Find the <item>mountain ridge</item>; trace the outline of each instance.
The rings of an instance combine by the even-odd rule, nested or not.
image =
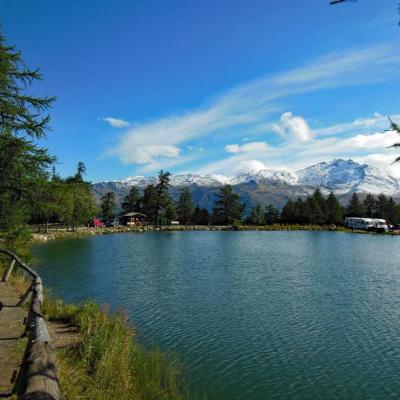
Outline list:
[[[271,203],[280,209],[288,198],[303,197],[311,193],[318,187],[325,194],[333,191],[343,203],[348,200],[352,193],[356,192],[362,195],[367,193],[378,194],[382,193],[395,197],[400,197],[400,181],[384,171],[366,164],[360,164],[350,159],[335,159],[331,161],[318,163],[294,172],[282,170],[268,169],[253,171],[242,171],[235,175],[231,176],[212,174],[208,175],[194,174],[181,174],[171,175],[172,197],[177,198],[180,187],[187,186],[191,187],[196,204],[211,210],[214,195],[219,188],[225,184],[232,185],[247,205],[251,206],[259,202],[264,204]],[[122,180],[98,182],[92,186],[97,199],[107,191],[114,191],[119,202],[134,184],[141,189],[150,184],[157,183],[157,177],[132,176]]]

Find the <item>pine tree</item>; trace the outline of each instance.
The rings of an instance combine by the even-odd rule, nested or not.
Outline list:
[[[213,217],[216,223],[221,224],[228,225],[232,224],[236,221],[240,221],[242,216],[244,205],[240,203],[240,199],[238,195],[234,193],[230,185],[224,185],[219,191],[216,195],[216,199],[213,211]]]
[[[155,187],[156,197],[154,213],[154,221],[155,225],[161,225],[162,219],[163,214],[165,214],[167,206],[169,206],[171,202],[171,199],[169,195],[170,181],[170,173],[166,172],[164,173],[162,169],[158,176],[158,182]]]
[[[343,224],[343,209],[333,192],[331,192],[326,200],[326,213],[325,215],[327,224],[331,224],[338,225]]]
[[[180,192],[180,196],[179,198],[177,207],[178,217],[180,224],[184,224],[185,225],[191,222],[192,220],[194,208],[192,197],[192,195],[189,189],[187,188],[182,188]]]
[[[384,218],[388,223],[395,224],[398,216],[397,213],[396,203],[395,202],[391,196],[387,201],[385,209]]]
[[[194,211],[193,216],[193,223],[197,225],[209,225],[210,223],[210,215],[208,211],[208,210],[201,208],[198,206],[197,206]]]
[[[376,202],[375,197],[371,194],[368,193],[365,198],[363,202],[365,217],[370,218],[371,218],[375,217],[376,213]]]
[[[157,204],[157,193],[155,185],[152,185],[152,184],[145,187],[143,195],[142,206],[141,212],[143,212],[147,217],[148,221],[153,223],[154,224],[156,220],[156,216],[155,212]]]
[[[101,197],[101,215],[103,220],[107,221],[112,220],[115,218],[116,208],[115,196],[114,192],[109,192],[107,193]]]
[[[268,204],[265,208],[265,223],[268,224],[273,224],[278,222],[279,218],[279,213],[278,209],[271,204]]]
[[[318,204],[319,208],[324,216],[325,216],[326,212],[326,201],[320,189],[319,188],[314,191],[313,195],[312,195]],[[321,219],[324,220],[324,218]],[[322,223],[326,221],[321,222]]]
[[[136,186],[132,186],[130,189],[129,193],[125,196],[121,204],[122,212],[124,213],[135,212],[139,212],[141,208],[142,197],[140,192],[138,188]]]
[[[325,217],[323,212],[320,207],[320,205],[317,200],[314,196],[310,196],[306,199],[305,203],[305,207],[308,218],[308,223],[313,224],[321,224],[325,223]]]
[[[378,218],[385,218],[387,204],[388,202],[388,198],[383,194],[379,194],[376,200],[376,214]]]
[[[250,210],[250,212],[249,216],[247,220],[249,224],[254,225],[264,225],[265,223],[265,211],[262,205],[258,204]]]
[[[295,223],[296,221],[296,212],[295,203],[290,199],[289,198],[287,202],[284,206],[281,213],[281,218],[283,222],[288,223]]]
[[[308,223],[309,221],[309,216],[308,216],[305,202],[299,197],[298,197],[294,205],[294,221],[297,223]]]
[[[351,198],[347,207],[347,216],[352,217],[363,217],[364,215],[364,209],[362,204],[359,199],[359,196],[354,192],[351,197]]]

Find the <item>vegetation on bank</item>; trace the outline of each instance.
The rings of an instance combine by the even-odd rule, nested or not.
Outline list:
[[[182,368],[174,357],[166,355],[158,350],[149,351],[145,349],[137,342],[134,331],[129,326],[126,315],[119,313],[110,314],[107,308],[102,309],[94,303],[88,303],[80,306],[76,305],[66,304],[59,300],[46,299],[44,305],[44,311],[50,320],[61,320],[78,326],[80,335],[77,343],[73,346],[58,352],[57,357],[60,370],[61,386],[64,399],[108,400],[112,398],[124,400],[161,400],[165,399],[176,400],[193,398],[183,383]]]

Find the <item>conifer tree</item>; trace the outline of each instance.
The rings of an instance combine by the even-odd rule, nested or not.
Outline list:
[[[369,218],[373,218],[376,214],[376,202],[375,198],[372,194],[368,193],[365,198],[363,202],[364,209],[364,213],[365,217]]]
[[[347,207],[347,215],[350,217],[363,217],[364,215],[364,209],[362,204],[359,199],[359,196],[354,192],[351,197],[351,198]]]
[[[385,218],[386,211],[387,207],[388,199],[384,194],[379,194],[376,200],[376,216],[379,218]]]
[[[326,212],[326,201],[320,189],[319,188],[314,191],[313,195],[312,195],[318,204],[319,208],[324,216]],[[323,216],[322,219],[324,219]]]
[[[114,192],[109,192],[107,193],[101,197],[101,214],[102,218],[106,221],[111,220],[115,218],[116,211],[116,207],[115,196]]]
[[[135,212],[139,212],[141,208],[142,197],[140,192],[138,188],[136,186],[132,186],[130,189],[129,193],[125,196],[121,204],[122,212],[124,213]]]
[[[296,212],[295,203],[290,199],[289,198],[287,202],[284,206],[281,213],[281,218],[283,222],[288,223],[293,223],[297,222],[296,219]]]
[[[49,126],[49,116],[46,112],[56,98],[34,96],[29,93],[29,89],[32,83],[42,78],[38,70],[32,70],[26,67],[19,52],[12,46],[6,45],[4,37],[0,32],[0,229],[9,230],[24,222],[29,217],[30,199],[34,195],[36,188],[42,184],[48,177],[48,170],[54,159],[46,149],[39,147],[37,140],[45,138]]]
[[[141,212],[143,212],[147,217],[149,222],[155,223],[155,212],[157,204],[157,193],[155,185],[149,184],[151,185],[146,186],[144,190],[142,203],[142,207]]]
[[[240,221],[242,216],[244,205],[240,203],[240,199],[238,195],[233,191],[231,185],[226,185],[221,187],[219,191],[216,195],[216,199],[213,211],[213,217],[216,223],[227,225],[233,224],[236,221]]]
[[[327,224],[331,224],[338,225],[343,224],[343,209],[333,192],[330,192],[327,199],[326,200],[326,212],[325,216],[326,222]]]
[[[154,221],[155,225],[161,225],[162,217],[165,213],[167,208],[172,203],[171,199],[169,195],[170,181],[170,173],[165,171],[161,170],[158,176],[158,182],[155,188],[156,196],[155,200],[154,217]]]
[[[309,221],[309,216],[308,216],[305,202],[299,197],[298,197],[294,205],[294,211],[295,215],[294,218],[296,223],[308,223]]]
[[[387,202],[386,205],[385,209],[384,218],[387,222],[393,224],[397,223],[398,215],[397,211],[396,204],[392,197],[390,197]]]
[[[268,204],[265,208],[265,223],[268,224],[273,224],[278,222],[279,218],[279,213],[278,209],[271,204]]]
[[[193,223],[197,225],[209,225],[210,221],[210,215],[208,211],[208,210],[201,208],[198,206],[196,206],[196,207],[193,214]]]
[[[311,196],[310,196],[306,199],[305,203],[306,215],[307,213],[308,220],[307,222],[311,224],[323,224],[325,221],[325,217],[323,211],[322,211],[319,203],[316,198],[317,197]]]
[[[180,224],[184,224],[185,225],[191,222],[192,220],[194,208],[192,197],[192,195],[189,189],[187,188],[182,188],[180,192],[177,208],[178,217]]]
[[[262,205],[258,204],[250,210],[250,213],[247,222],[252,225],[264,225],[265,223],[265,211]]]

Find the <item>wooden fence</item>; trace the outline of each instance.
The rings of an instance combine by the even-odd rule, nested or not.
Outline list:
[[[43,288],[40,276],[28,266],[17,256],[13,253],[7,250],[0,250],[0,253],[7,255],[11,260],[10,264],[3,277],[3,282],[7,281],[15,267],[20,268],[31,277],[32,281],[27,291],[21,298],[17,306],[22,306],[31,298],[28,314],[25,324],[26,333],[28,337],[28,341],[21,372],[22,400],[60,400],[60,388],[57,373],[54,346],[50,343],[50,338],[44,317],[42,313],[43,293]]]

